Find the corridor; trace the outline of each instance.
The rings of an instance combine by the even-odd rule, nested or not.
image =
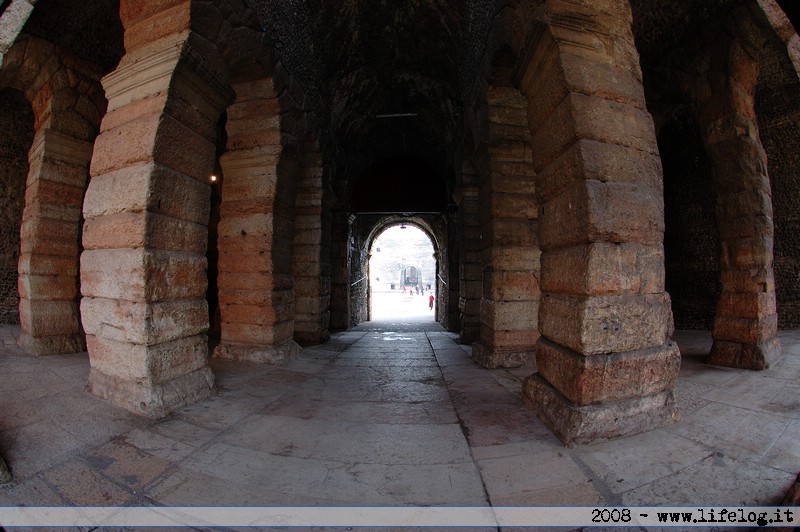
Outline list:
[[[0,488],[1,505],[340,506],[406,505],[493,506],[608,505],[777,505],[800,471],[800,333],[781,332],[785,355],[775,367],[763,373],[703,365],[699,356],[711,344],[705,333],[683,331],[676,334],[684,354],[677,394],[683,418],[679,424],[620,440],[567,449],[520,403],[520,381],[534,369],[485,370],[472,363],[469,350],[428,318],[409,317],[387,322],[369,322],[334,336],[328,343],[306,349],[285,367],[211,359],[218,390],[212,398],[156,421],[134,415],[85,392],[89,364],[86,354],[45,357],[29,356],[15,345],[18,327],[0,327],[0,366],[5,377],[0,383],[0,448],[13,473],[14,481]]]

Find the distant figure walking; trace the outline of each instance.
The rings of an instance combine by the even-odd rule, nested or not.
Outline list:
[[[433,310],[434,299],[434,295],[432,293],[429,297],[429,309],[432,310]]]

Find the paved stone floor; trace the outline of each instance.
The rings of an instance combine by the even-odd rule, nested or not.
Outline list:
[[[785,356],[768,371],[756,372],[708,366],[701,359],[711,346],[709,333],[680,331],[675,334],[684,355],[677,393],[683,419],[676,425],[622,440],[566,449],[519,401],[520,380],[533,371],[532,367],[509,370],[484,370],[471,363],[468,346],[461,345],[428,316],[368,323],[336,335],[325,345],[305,349],[300,357],[283,367],[211,360],[219,391],[210,399],[157,421],[135,416],[87,393],[88,359],[86,354],[45,357],[26,356],[15,344],[18,327],[0,326],[0,444],[14,480],[0,488],[0,505],[212,505],[306,506],[387,505],[526,506],[579,505],[704,506],[777,504],[800,471],[800,332],[781,332]]]

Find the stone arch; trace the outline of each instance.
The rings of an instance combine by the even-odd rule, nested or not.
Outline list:
[[[557,2],[544,2],[538,14],[540,22],[532,25],[528,48],[520,56],[517,80],[520,91],[527,97],[536,193],[539,203],[539,243],[541,250],[541,299],[538,322],[540,335],[536,345],[537,372],[525,381],[522,398],[567,446],[643,432],[679,419],[673,392],[681,356],[673,341],[670,302],[663,283],[663,224],[662,177],[652,118],[646,109],[639,65],[631,28],[630,6],[623,0],[616,0],[598,5],[570,5],[569,10]]]
[[[390,227],[402,225],[417,227],[427,236],[433,247],[435,262],[435,291],[437,295],[435,310],[435,321],[441,321],[443,314],[447,312],[447,298],[441,296],[447,292],[447,273],[448,263],[447,229],[442,215],[423,214],[410,216],[398,214],[387,214],[383,215],[359,215],[355,223],[359,262],[351,275],[356,290],[362,294],[354,299],[368,303],[364,308],[368,308],[370,288],[369,284],[370,280],[367,274],[370,251],[376,238]],[[368,311],[360,315],[361,321],[371,319]]]
[[[720,263],[721,292],[717,304],[712,333],[714,342],[707,362],[718,365],[764,370],[782,353],[778,338],[773,246],[774,230],[772,195],[765,151],[761,141],[754,101],[765,45],[771,37],[762,17],[754,17],[750,5],[743,4],[729,11],[724,18],[707,28],[708,39],[688,61],[684,90],[691,102],[711,166],[717,225],[721,240]]]
[[[368,275],[365,281],[368,285],[367,290],[369,297],[369,320],[374,319],[374,311],[376,275],[372,268],[376,263],[376,252],[382,252],[384,265],[388,261],[398,265],[397,276],[383,279],[380,283],[384,285],[394,283],[393,289],[405,291],[406,286],[418,286],[425,290],[435,291],[438,285],[439,253],[439,247],[427,224],[414,220],[407,222],[403,219],[398,222],[386,224],[386,220],[376,226],[375,230],[369,235],[366,242],[368,269]],[[409,228],[413,228],[420,231],[431,245],[431,255],[427,257],[416,255],[416,260],[398,261],[396,256],[386,260],[386,250],[376,249],[378,239],[390,229],[401,227],[401,234]],[[428,260],[433,262],[433,271],[426,272],[425,266],[429,264]],[[400,259],[408,259],[408,256],[404,255]],[[435,312],[433,318],[437,317]]]
[[[79,59],[43,40],[22,35],[6,55],[0,79],[13,80],[13,85],[23,92],[31,103],[35,118],[35,133],[29,156],[29,167],[23,216],[19,265],[20,316],[21,330],[20,345],[29,352],[43,355],[84,351],[85,343],[78,307],[79,291],[78,281],[81,226],[81,208],[86,187],[93,142],[106,104],[99,81],[101,73],[99,68]]]

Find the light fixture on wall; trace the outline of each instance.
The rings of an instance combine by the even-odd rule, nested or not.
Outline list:
[[[213,174],[211,175],[210,176],[210,181],[211,183],[215,183],[217,180],[217,176]]]

